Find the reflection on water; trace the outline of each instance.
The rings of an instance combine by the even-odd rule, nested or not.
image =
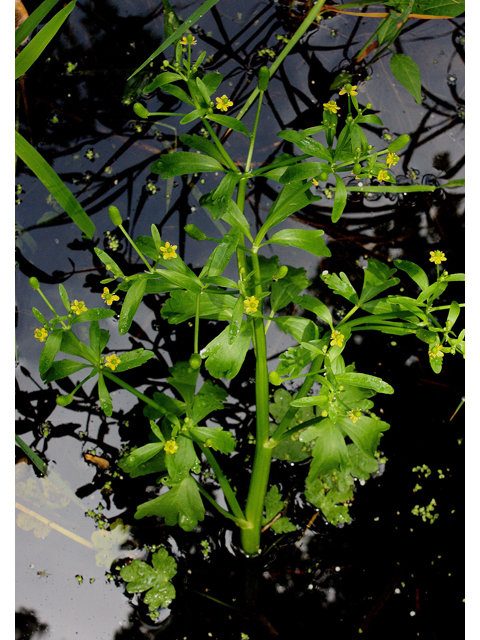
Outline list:
[[[360,487],[352,510],[355,522],[341,529],[326,525],[320,516],[305,530],[314,513],[297,492],[308,467],[275,461],[272,481],[290,484],[289,507],[300,528],[291,538],[267,537],[271,549],[252,570],[238,551],[236,535],[211,516],[192,534],[170,529],[157,522],[132,520],[137,499],[157,490],[152,480],[122,478],[115,463],[126,448],[145,442],[148,432],[141,406],[113,386],[114,412],[110,419],[98,411],[96,387],[86,385],[67,409],[55,405],[56,392],[69,393],[75,384],[67,379],[46,387],[37,376],[40,345],[32,337],[37,324],[30,308],[40,305],[27,279],[36,275],[49,299],[57,306],[59,282],[88,306],[97,307],[105,273],[94,252],[95,245],[112,253],[123,271],[132,275],[143,267],[111,226],[106,210],[112,203],[120,209],[130,236],[148,234],[153,222],[193,269],[203,264],[210,248],[187,237],[182,228],[192,222],[214,237],[223,232],[221,222],[212,220],[199,204],[200,195],[219,183],[216,176],[159,180],[149,169],[159,153],[180,147],[178,119],[139,120],[130,105],[140,98],[152,112],[179,108],[172,96],[160,92],[142,97],[141,90],[158,70],[161,60],[126,88],[126,77],[157,48],[164,32],[160,4],[127,0],[96,3],[89,0],[77,5],[58,38],[27,75],[19,113],[21,133],[38,148],[73,191],[98,228],[94,241],[83,238],[32,174],[19,164],[16,178],[17,224],[17,432],[72,489],[76,499],[66,504],[29,466],[27,479],[19,479],[19,503],[48,522],[22,511],[23,527],[17,527],[17,638],[153,638],[161,631],[165,638],[223,638],[307,637],[313,624],[346,637],[363,624],[373,638],[392,634],[392,619],[401,638],[438,631],[437,613],[448,606],[453,616],[460,606],[458,574],[440,540],[461,522],[457,498],[461,423],[446,421],[443,400],[451,416],[463,394],[463,369],[454,363],[433,380],[417,342],[384,340],[364,334],[353,351],[358,368],[391,381],[397,393],[379,404],[393,426],[381,443],[388,460],[385,475]],[[292,150],[274,134],[282,129],[316,126],[322,116],[322,104],[334,96],[329,87],[340,71],[359,73],[359,104],[371,103],[385,125],[368,129],[369,142],[379,148],[404,132],[412,136],[395,171],[398,184],[433,184],[463,177],[464,153],[463,19],[415,21],[401,38],[401,48],[419,64],[423,85],[421,106],[392,78],[387,57],[367,67],[351,61],[373,32],[371,22],[339,14],[311,29],[271,82],[265,100],[256,166]],[[463,270],[463,190],[386,196],[351,194],[344,215],[335,226],[330,221],[332,199],[322,192],[323,199],[300,212],[292,224],[325,229],[332,257],[320,262],[280,247],[281,261],[305,269],[323,302],[339,304],[318,278],[323,270],[347,272],[354,285],[360,283],[365,258],[415,260],[431,272],[427,258],[433,244],[449,254],[449,273]],[[293,26],[277,3],[222,2],[194,28],[199,50],[206,49],[210,70],[220,70],[236,114],[254,84],[258,68],[282,47]],[[142,369],[142,392],[164,391],[171,359],[187,359],[191,351],[192,329],[168,325],[160,315],[160,298],[146,298],[127,337],[118,336],[116,317],[104,323],[116,353],[143,346],[156,354]],[[137,597],[127,599],[112,558],[140,557],[153,544],[163,544],[178,561],[177,597],[167,618],[155,627]],[[410,469],[427,461],[432,468],[449,469],[446,479],[433,488],[440,511],[434,540],[410,513],[417,501]],[[237,436],[253,430],[254,408],[250,375],[252,362],[248,359],[234,394],[231,384],[224,420]],[[278,184],[257,182],[247,188],[247,218],[259,227],[278,190]],[[252,441],[243,435],[230,474],[241,483],[244,455],[253,455]],[[232,135],[226,143],[239,162],[245,162],[247,146]],[[129,529],[118,528],[114,546],[107,544],[104,527],[120,518]],[[284,334],[273,334],[268,353],[272,361],[287,344]],[[86,463],[85,453],[110,461],[108,470]],[[177,6],[184,19],[201,3]],[[90,543],[97,532],[97,548],[79,543],[75,536]],[[136,385],[138,378],[129,372],[124,379]],[[204,338],[213,337],[213,328],[206,324]],[[30,13],[40,2],[25,4]],[[243,120],[251,125],[253,112]]]

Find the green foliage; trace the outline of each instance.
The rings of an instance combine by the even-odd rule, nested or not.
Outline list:
[[[166,549],[162,548],[152,554],[151,561],[151,566],[143,561],[136,559],[119,571],[122,578],[127,584],[126,589],[128,593],[139,593],[146,592],[143,598],[144,602],[148,605],[150,611],[154,611],[160,607],[169,607],[175,596],[175,588],[170,582],[177,572],[177,565],[175,559],[169,555]]]

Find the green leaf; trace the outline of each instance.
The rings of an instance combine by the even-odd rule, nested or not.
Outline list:
[[[240,121],[232,117],[223,115],[212,114],[208,114],[206,117],[207,119],[229,128],[246,136],[250,139],[252,135],[245,125]]]
[[[424,15],[441,16],[455,17],[460,15],[465,12],[465,0],[415,0],[412,10],[412,13]],[[399,11],[404,11],[409,5],[409,0],[388,0],[382,3],[393,7]]]
[[[223,163],[225,159],[224,159],[222,155],[216,146],[211,142],[203,137],[196,134],[192,135],[188,134],[180,135],[180,139],[182,143],[195,149],[208,156],[216,160],[220,163]]]
[[[61,347],[63,331],[60,329],[54,329],[48,336],[39,359],[39,370],[40,376],[44,379],[46,373],[50,368],[55,358]]]
[[[216,220],[223,216],[227,211],[235,188],[242,175],[229,172],[222,178],[222,180],[219,185],[213,191],[203,195],[199,201],[200,205],[211,211],[213,218]]]
[[[391,143],[389,144],[387,148],[388,152],[395,152],[401,149],[406,146],[409,142],[410,140],[410,136],[405,134],[400,136],[395,140]]]
[[[402,54],[394,53],[390,61],[390,65],[392,73],[396,78],[409,92],[415,99],[418,104],[421,104],[422,99],[421,92],[421,77],[419,69],[417,65],[409,56]]]
[[[395,393],[393,387],[379,378],[371,375],[360,373],[348,372],[350,373],[345,373],[337,374],[336,377],[337,382],[341,384],[346,384],[357,387],[372,389],[379,393],[391,394]]]
[[[311,282],[306,276],[306,270],[302,268],[289,267],[288,271],[285,277],[277,281],[272,283],[271,289],[270,304],[273,311],[277,311],[283,308],[292,302],[296,301],[298,294],[307,289]]]
[[[396,270],[390,268],[386,265],[374,259],[370,258],[366,269],[364,269],[364,279],[363,286],[358,305],[361,306],[369,300],[373,298],[383,291],[396,285],[400,282],[399,278],[394,278],[392,277]]]
[[[169,46],[181,38],[183,34],[214,6],[220,0],[207,0],[164,41],[147,59],[141,66],[137,68],[134,72],[128,79],[130,79],[148,65]]]
[[[188,362],[178,361],[174,366],[169,369],[171,376],[166,379],[168,383],[177,390],[189,408],[193,406],[196,384],[199,371],[190,369]]]
[[[194,121],[195,120],[204,117],[208,111],[207,108],[200,108],[194,110],[190,112],[186,115],[180,120],[180,124],[184,125]]]
[[[95,253],[99,259],[103,262],[108,270],[112,272],[115,276],[121,278],[125,277],[122,271],[115,261],[105,252],[97,247],[95,247]]]
[[[347,191],[344,183],[342,178],[336,174],[335,175],[336,185],[335,196],[331,219],[334,224],[340,219],[346,205],[347,197]]]
[[[327,286],[335,292],[350,301],[352,304],[357,305],[359,300],[357,295],[354,289],[345,273],[341,272],[340,277],[336,274],[326,274],[322,276],[322,279]]]
[[[222,219],[233,227],[239,229],[243,233],[251,240],[253,241],[250,231],[250,226],[243,213],[238,206],[234,200],[230,200],[228,204],[226,213],[222,214]]]
[[[277,486],[273,485],[267,493],[265,497],[265,515],[262,519],[262,524],[265,525],[272,521],[284,508],[285,504]],[[281,517],[272,524],[271,527],[274,532],[278,534],[292,532],[296,530],[296,528],[287,517]]]
[[[130,452],[128,456],[122,458],[122,469],[128,472],[135,467],[142,465],[149,460],[160,453],[164,448],[164,442],[155,442],[153,443],[149,443]]]
[[[127,353],[123,353],[120,358],[120,364],[116,366],[115,373],[121,373],[119,372],[130,370],[139,366],[140,366],[155,356],[154,352],[146,350],[139,348],[141,349],[136,349]]]
[[[15,58],[15,80],[24,75],[29,68],[34,63],[44,50],[59,30],[75,6],[76,0],[73,0],[64,8],[59,11],[40,31],[25,47]]]
[[[191,318],[195,317],[196,313],[197,294],[189,291],[172,291],[169,298],[162,307],[161,312],[161,317],[167,319],[170,324],[179,324]],[[200,304],[199,317],[215,320],[224,320],[229,321],[232,316],[232,311],[235,305],[237,299],[233,296],[229,295],[218,295],[204,291],[200,297]]]
[[[299,343],[317,339],[318,337],[318,327],[309,319],[292,316],[273,317],[272,319],[282,331],[293,336],[295,340]]]
[[[113,408],[111,398],[107,388],[103,374],[99,371],[98,378],[98,391],[100,406],[106,416],[111,416]]]
[[[332,159],[331,152],[323,145],[310,137],[303,132],[299,132],[291,130],[284,130],[277,134],[281,138],[296,145],[299,148],[306,154],[325,160],[330,163]]]
[[[309,295],[305,295],[297,298],[296,303],[302,308],[312,312],[319,318],[328,324],[333,331],[332,325],[333,321],[331,313],[327,306],[319,300],[314,298]]]
[[[380,420],[366,417],[362,415],[355,423],[348,417],[338,416],[337,421],[344,431],[364,454],[373,458],[379,443],[382,432],[389,429],[389,424]]]
[[[165,269],[157,269],[156,273],[158,276],[179,287],[195,294],[199,294],[202,290],[202,283],[194,273],[193,276],[178,272]]]
[[[285,185],[271,206],[266,220],[259,232],[257,237],[260,241],[270,229],[284,220],[291,214],[299,211],[308,205],[321,199],[321,198],[312,194],[310,190],[311,185],[308,183],[302,186],[297,184],[289,185]]]
[[[236,339],[233,343],[228,342],[230,335],[228,326],[200,352],[201,357],[206,359],[205,366],[211,375],[216,378],[222,378],[233,379],[238,373],[244,361],[249,348],[252,335],[252,322],[243,323]]]
[[[451,329],[454,325],[460,314],[461,310],[460,306],[456,301],[452,301],[448,314],[446,323],[451,323],[450,327]]]
[[[382,121],[377,115],[373,114],[369,114],[361,116],[360,116],[355,119],[358,124],[362,123],[380,125],[378,126],[383,126],[383,122]]]
[[[63,360],[55,361],[51,366],[43,377],[43,381],[48,384],[49,383],[69,376],[90,365],[81,362],[65,359]]]
[[[165,457],[168,473],[167,483],[171,485],[177,484],[187,477],[189,477],[190,472],[199,473],[200,469],[199,460],[196,454],[192,439],[182,436],[176,439],[177,449],[175,453],[166,453]]]
[[[94,308],[83,312],[78,315],[74,316],[71,322],[71,325],[81,322],[96,321],[113,317],[116,313],[112,309],[98,308]]]
[[[183,79],[179,74],[171,72],[165,72],[160,74],[150,83],[146,86],[144,92],[147,93],[151,93],[158,88],[160,88],[167,84],[175,82]]]
[[[59,0],[44,0],[36,10],[31,13],[27,19],[15,30],[15,49],[17,49],[21,44],[43,20],[53,7],[57,4]]]
[[[223,79],[222,73],[217,72],[210,72],[212,73],[207,73],[203,76],[202,80],[209,94],[213,94],[221,83]]]
[[[154,162],[151,168],[152,173],[160,174],[162,178],[172,177],[200,172],[205,172],[224,171],[223,166],[214,158],[200,154],[189,152],[178,151],[164,154],[158,160]]]
[[[300,162],[298,164],[284,168],[283,172],[279,173],[275,179],[279,182],[285,184],[307,180],[318,175],[325,170],[327,165],[325,163],[315,162]],[[269,171],[263,175],[266,177],[272,177]]]
[[[308,429],[315,433],[316,442],[312,451],[313,458],[310,467],[308,478],[312,480],[317,477],[321,477],[336,469],[342,468],[348,466],[349,461],[347,448],[343,437],[337,426],[328,418],[322,420],[319,424]]]
[[[326,256],[331,256],[331,252],[325,245],[324,239],[320,237],[325,233],[322,229],[315,230],[295,229],[284,229],[274,234],[270,239],[265,242],[262,246],[271,243],[285,246],[289,246],[303,249],[308,252],[319,257]]]
[[[145,278],[136,280],[128,290],[125,297],[120,315],[118,329],[120,335],[125,335],[130,328],[134,317],[143,298],[145,291],[147,282]]]
[[[48,322],[41,312],[37,309],[34,306],[32,309],[32,312],[36,319],[43,325],[49,324],[48,323]]]
[[[197,485],[191,476],[187,476],[179,483],[175,485],[167,492],[149,501],[139,505],[135,514],[135,519],[139,519],[147,516],[153,516],[165,518],[165,523],[170,526],[177,524],[185,531],[192,531],[197,524],[204,519],[204,508]]]
[[[219,386],[212,383],[211,381],[207,380],[195,396],[193,404],[193,408],[190,417],[196,424],[200,423],[207,415],[214,411],[223,409],[223,404],[228,394],[226,390]]]
[[[68,313],[69,311],[70,313],[70,303],[67,292],[64,286],[60,283],[59,286],[59,294],[62,302]]]
[[[183,102],[193,107],[196,105],[194,103],[188,94],[181,88],[174,84],[167,84],[163,86],[163,91],[172,95]]]
[[[15,151],[18,156],[35,174],[74,222],[85,234],[88,238],[92,239],[95,231],[95,226],[81,206],[53,169],[48,164],[40,154],[15,130]]]
[[[90,347],[95,354],[100,357],[102,350],[100,347],[100,340],[101,336],[99,324],[97,321],[91,321],[89,329],[89,335]],[[105,332],[108,334],[109,338],[109,332]]]
[[[394,263],[395,266],[408,274],[420,288],[423,291],[429,287],[429,283],[428,278],[424,270],[414,263],[409,261],[403,260],[395,260]]]
[[[236,444],[235,440],[230,432],[224,430],[220,427],[193,427],[189,430],[195,437],[205,443],[208,441],[208,444],[203,446],[209,446],[214,450],[226,454],[228,454],[234,451]]]
[[[351,522],[351,518],[349,512],[349,506],[350,502],[353,498],[353,479],[348,472],[339,470],[323,478],[308,478],[306,483],[305,496],[308,501],[320,510],[329,523],[335,526],[345,524]]]
[[[153,567],[141,560],[135,559],[129,564],[123,567],[120,571],[120,575],[127,584],[126,589],[128,593],[136,593],[147,592],[144,597],[144,601],[148,606],[150,611],[155,611],[161,607],[168,608],[176,595],[174,587],[169,581],[175,576],[177,569],[176,561],[168,553],[165,548],[161,548],[152,555],[152,563]]]

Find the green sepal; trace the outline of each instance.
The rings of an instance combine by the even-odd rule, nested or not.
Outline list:
[[[136,280],[128,290],[125,297],[122,307],[119,320],[118,329],[120,335],[125,335],[128,331],[133,321],[133,319],[139,307],[146,289],[147,282],[145,278]]]

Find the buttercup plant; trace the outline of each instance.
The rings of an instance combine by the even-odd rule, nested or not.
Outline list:
[[[392,394],[394,390],[385,380],[359,371],[345,360],[348,344],[355,332],[371,330],[399,336],[413,334],[426,345],[425,354],[434,373],[440,372],[447,354],[465,354],[464,330],[452,331],[461,311],[462,303],[436,304],[451,282],[464,280],[463,274],[449,274],[441,268],[446,257],[440,249],[430,252],[438,271],[434,283],[420,266],[405,260],[394,260],[394,267],[370,258],[364,270],[362,290],[356,291],[345,273],[320,275],[323,283],[350,307],[336,324],[329,306],[306,292],[310,284],[304,269],[282,264],[277,256],[264,256],[267,245],[281,245],[322,258],[331,256],[321,230],[277,228],[293,214],[318,199],[317,186],[334,177],[332,221],[338,221],[346,205],[348,190],[384,191],[435,190],[431,188],[396,186],[391,169],[400,160],[397,154],[410,140],[402,135],[383,149],[374,150],[361,125],[384,125],[379,117],[357,103],[357,85],[345,84],[335,99],[324,104],[322,123],[303,131],[285,130],[277,135],[300,149],[301,155],[283,154],[272,163],[253,170],[253,156],[263,97],[275,68],[261,67],[253,96],[259,96],[252,132],[241,121],[242,112],[235,118],[224,114],[235,105],[220,89],[222,74],[201,71],[205,53],[192,60],[196,39],[179,29],[173,60],[163,62],[163,70],[145,90],[149,93],[160,88],[184,102],[189,113],[150,114],[140,102],[134,105],[136,116],[177,115],[183,125],[199,120],[209,136],[181,135],[180,142],[194,150],[163,154],[150,168],[164,179],[210,171],[222,175],[219,185],[201,197],[200,205],[231,228],[222,238],[209,238],[193,224],[184,229],[193,240],[217,244],[198,275],[176,253],[177,247],[152,224],[151,235],[131,239],[124,229],[119,209],[111,206],[108,213],[146,265],[144,272],[126,276],[108,253],[94,249],[108,273],[99,302],[103,307],[87,309],[82,301],[71,302],[62,284],[59,293],[68,314],[59,315],[45,298],[35,278],[30,281],[54,314],[48,321],[38,309],[32,310],[41,325],[34,334],[44,345],[38,370],[44,382],[51,383],[90,367],[90,371],[69,396],[60,396],[57,403],[67,406],[84,383],[97,376],[100,407],[108,417],[113,411],[107,384],[112,381],[144,402],[144,413],[151,427],[151,441],[119,460],[120,469],[135,476],[153,473],[167,490],[138,506],[135,517],[156,516],[189,532],[203,519],[208,505],[239,527],[242,550],[251,557],[261,552],[261,531],[285,508],[277,487],[268,485],[272,457],[296,462],[310,460],[304,495],[333,524],[348,522],[355,478],[365,481],[379,469],[379,440],[390,425],[373,414],[373,397],[378,393]],[[119,334],[126,335],[145,294],[169,294],[160,315],[174,325],[193,320],[192,355],[188,361],[173,364],[168,381],[177,396],[156,392],[149,398],[123,380],[120,374],[154,358],[152,351],[137,348],[129,353],[103,355],[111,335],[99,323],[115,314],[111,303],[120,302]],[[222,409],[228,393],[211,379],[234,380],[252,345],[255,357],[255,449],[246,502],[243,506],[223,469],[237,444],[232,432],[221,426],[208,426],[207,417]],[[256,235],[244,215],[247,181],[271,179],[283,186]],[[281,355],[275,370],[268,371],[266,334],[273,323],[296,342]],[[213,125],[247,138],[250,147],[243,167],[230,156]],[[228,508],[221,506],[198,479],[202,462],[208,463],[222,490]],[[421,291],[415,298],[386,292],[400,284],[399,271],[409,276]],[[204,344],[201,320],[216,320],[222,328],[216,337]],[[389,185],[346,187],[343,181],[353,173],[357,178]],[[75,335],[74,324],[89,322],[89,346]],[[286,516],[271,525],[276,532],[295,529]],[[337,113],[346,97],[347,117],[341,130]],[[238,267],[235,279],[222,275],[234,259]],[[282,384],[294,380],[299,382],[296,394],[290,394]],[[292,302],[304,315],[283,315]],[[305,21],[287,47],[305,31]],[[80,359],[55,359],[60,352]],[[315,139],[321,133],[326,144]]]

